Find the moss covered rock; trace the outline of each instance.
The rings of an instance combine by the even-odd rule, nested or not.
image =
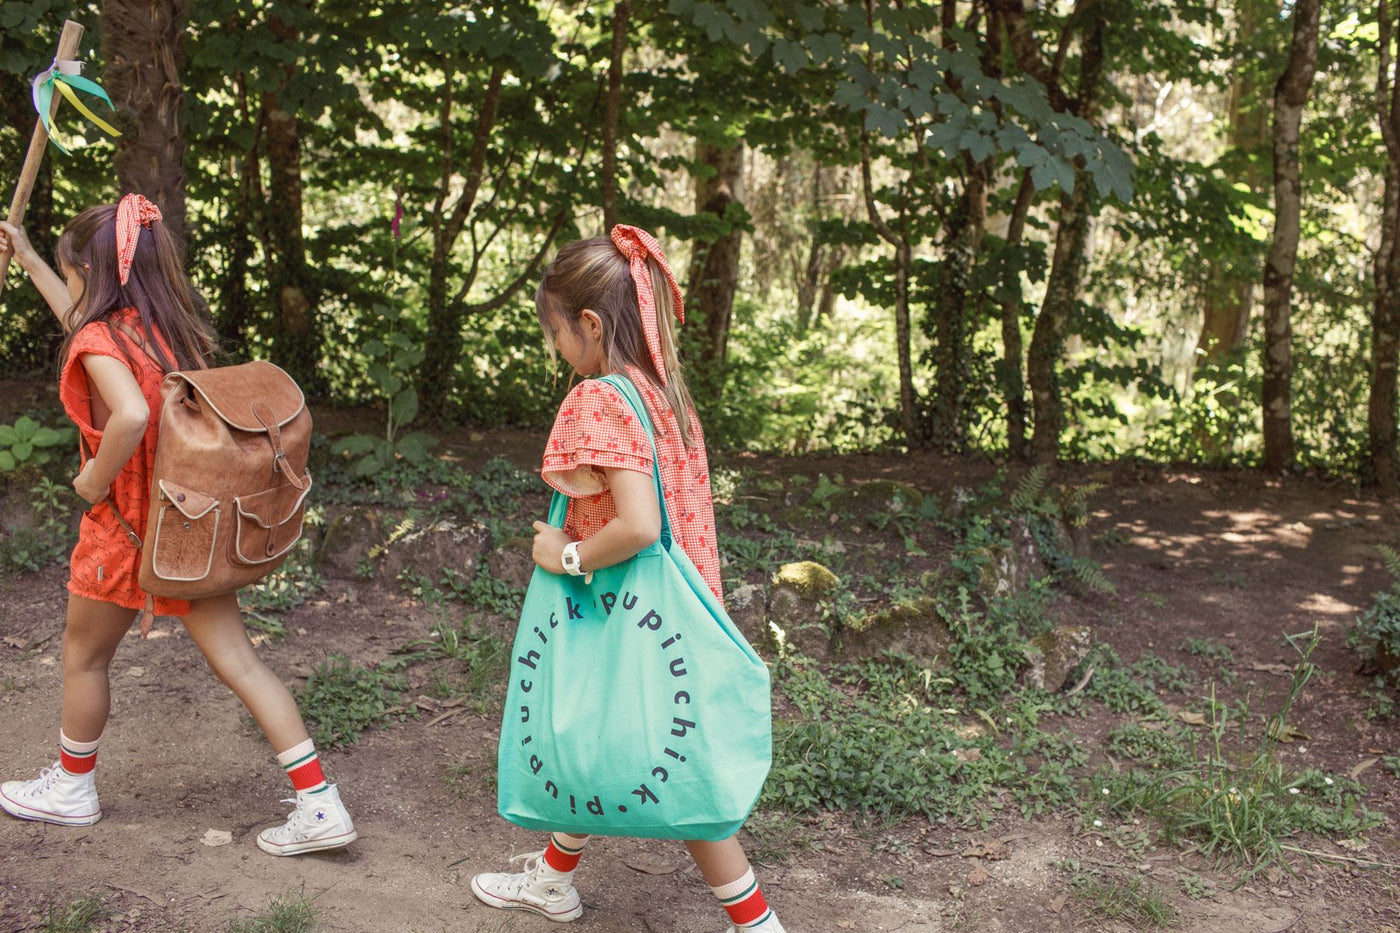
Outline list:
[[[360,505],[348,509],[333,518],[328,524],[316,554],[321,569],[327,574],[346,577],[356,575],[362,565],[371,560],[374,552],[383,544],[385,537],[383,518],[377,510]]]
[[[830,656],[834,642],[834,598],[839,588],[839,578],[825,566],[813,561],[803,561],[783,565],[775,575],[768,595],[766,621],[772,645],[782,650],[793,650],[818,660],[825,660]]]
[[[893,651],[937,662],[946,658],[951,636],[947,625],[937,610],[937,601],[924,597],[897,603],[862,617],[857,624],[844,628],[839,634],[841,654],[853,657],[867,657]]]
[[[1086,658],[1094,643],[1092,630],[1083,626],[1064,626],[1031,640],[1025,652],[1029,665],[1023,677],[1027,685],[1055,693],[1064,688],[1072,671]]]

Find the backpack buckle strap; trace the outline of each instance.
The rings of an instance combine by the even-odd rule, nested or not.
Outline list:
[[[276,473],[279,469],[289,481],[299,490],[304,488],[304,484],[291,467],[282,445],[280,427],[268,406],[260,401],[253,406],[253,413],[266,430],[268,438],[273,450],[272,472]]]

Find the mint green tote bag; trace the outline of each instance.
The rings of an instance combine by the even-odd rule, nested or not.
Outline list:
[[[571,833],[714,841],[730,837],[741,827],[759,795],[771,764],[771,713],[769,673],[671,533],[659,473],[654,466],[653,479],[662,518],[661,539],[622,564],[594,572],[592,580],[534,569],[515,640],[498,753],[498,810],[505,819],[522,827]],[[652,438],[654,464],[659,463],[650,417],[634,386],[624,376],[603,377],[620,391]],[[556,491],[550,507],[549,523],[562,528],[569,499]]]

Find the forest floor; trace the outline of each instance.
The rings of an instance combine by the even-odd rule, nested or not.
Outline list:
[[[1186,707],[1213,687],[1222,703],[1249,697],[1256,733],[1287,692],[1295,654],[1281,636],[1319,628],[1318,670],[1293,709],[1291,741],[1278,746],[1284,769],[1356,777],[1380,823],[1354,838],[1294,837],[1286,843],[1324,856],[1292,855],[1291,872],[1272,869],[1249,877],[1184,845],[1168,845],[1131,821],[1096,827],[1092,801],[1023,819],[1012,805],[970,825],[824,811],[788,819],[779,844],[745,833],[768,898],[792,933],[840,931],[1061,931],[1150,929],[1155,922],[1114,909],[1147,891],[1175,917],[1165,927],[1204,933],[1400,932],[1400,784],[1385,757],[1400,754],[1400,721],[1366,715],[1375,702],[1344,637],[1356,617],[1389,582],[1374,545],[1400,546],[1397,505],[1315,477],[1272,480],[1256,473],[1166,469],[1128,465],[1065,468],[1060,481],[1104,483],[1089,503],[1095,555],[1117,593],[1064,592],[1049,607],[1058,619],[1086,625],[1128,663],[1154,652],[1194,674],[1191,685],[1162,693],[1170,709]],[[496,816],[493,778],[500,705],[424,703],[419,715],[366,731],[356,744],[323,751],[323,761],[353,814],[361,838],[346,851],[276,860],[255,848],[256,832],[282,819],[287,788],[260,734],[231,694],[214,679],[177,623],[161,618],[153,638],[128,637],[112,666],[113,716],[100,751],[101,822],[85,829],[0,819],[0,933],[25,930],[224,931],[237,919],[265,916],[275,899],[305,899],[323,931],[541,931],[551,926],[536,916],[494,912],[471,897],[468,879],[542,845],[540,835],[515,828]],[[56,755],[65,569],[5,575],[0,594],[0,768],[5,778],[29,777]],[[389,578],[329,577],[309,600],[280,614],[286,637],[257,639],[266,662],[297,687],[332,652],[372,666],[441,623],[445,609]],[[576,928],[604,933],[720,933],[728,924],[680,845],[666,842],[596,839],[576,878],[586,909]],[[842,475],[845,484],[892,478],[937,496],[988,481],[994,464],[929,456],[774,457],[716,456],[716,465],[762,481]],[[1093,795],[1092,773],[1107,762],[1105,736],[1126,717],[1093,704],[1043,716],[1039,727],[1073,734],[1091,758],[1077,776],[1083,796]],[[462,432],[448,444],[468,470],[497,455],[530,469],[544,438],[536,431]],[[87,925],[63,925],[64,914],[81,904],[101,904]],[[409,668],[407,698],[429,694],[428,672]],[[231,832],[233,843],[211,847],[202,841],[209,829]],[[842,532],[834,517],[805,531],[814,537]],[[543,511],[543,494],[524,502]]]

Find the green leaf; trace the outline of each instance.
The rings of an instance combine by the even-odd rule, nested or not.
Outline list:
[[[387,353],[387,347],[382,341],[376,340],[369,340],[362,348],[364,353],[373,358],[377,358],[383,356]]]
[[[13,470],[17,467],[17,462],[11,453],[7,450],[0,450],[0,471],[8,472]]]
[[[45,427],[40,427],[35,433],[32,439],[32,443],[36,446],[41,447],[49,447],[61,443],[65,436],[60,432],[51,428]]]
[[[15,459],[22,462],[28,460],[33,452],[33,445],[27,441],[22,441],[11,446],[11,451]]]
[[[438,439],[424,432],[412,432],[399,439],[396,446],[398,453],[411,463],[418,464],[424,461],[428,456],[429,450],[438,443]]]
[[[408,387],[395,395],[391,404],[391,413],[396,423],[402,425],[410,423],[416,416],[419,406],[418,394],[414,388]]]
[[[14,427],[19,440],[28,440],[36,433],[40,426],[37,422],[27,416],[20,416],[16,421]]]
[[[338,441],[332,448],[335,453],[342,455],[358,455],[373,450],[378,439],[367,435],[357,434]]]
[[[379,472],[384,468],[385,462],[380,453],[376,451],[367,455],[356,463],[352,471],[355,476],[362,477],[369,476]]]
[[[10,445],[16,442],[19,438],[17,433],[13,427],[8,425],[0,425],[0,444]]]

